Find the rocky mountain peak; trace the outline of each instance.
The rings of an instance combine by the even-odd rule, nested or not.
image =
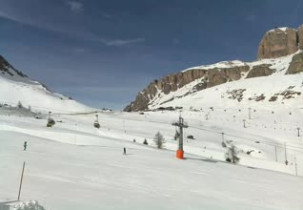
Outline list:
[[[295,53],[298,49],[303,49],[303,25],[297,29],[285,27],[277,28],[270,30],[266,32],[261,41],[259,45],[258,52],[258,56],[257,54],[258,59],[273,58],[281,57]]]

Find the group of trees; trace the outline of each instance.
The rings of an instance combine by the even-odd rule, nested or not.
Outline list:
[[[153,140],[155,144],[158,149],[162,149],[164,148],[165,140],[162,134],[158,131],[155,135]],[[148,145],[148,142],[146,138],[145,138],[143,142],[144,145]],[[136,141],[134,138],[133,142],[135,143]]]

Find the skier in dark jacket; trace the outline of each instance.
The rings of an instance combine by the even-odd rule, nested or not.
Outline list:
[[[123,151],[123,155],[126,155],[126,148],[124,146]]]
[[[24,151],[26,151],[27,147],[27,141],[25,141],[23,147],[24,145]]]

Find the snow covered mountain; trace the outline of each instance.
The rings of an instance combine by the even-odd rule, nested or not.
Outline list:
[[[261,59],[253,62],[243,62],[238,60],[232,61],[225,61],[210,65],[206,65],[189,68],[177,73],[169,75],[159,80],[155,80],[149,84],[147,88],[139,92],[135,100],[125,108],[125,111],[133,111],[182,108],[185,109],[201,109],[207,107],[217,107],[224,108],[243,106],[277,108],[303,108],[303,95],[303,54],[302,50],[303,46],[301,42],[294,38],[298,36],[295,29],[277,28],[266,33],[260,44],[258,57]]]
[[[46,127],[46,119],[37,119],[17,108],[10,110],[0,106],[0,159],[0,208],[38,209],[38,202],[46,209],[64,210],[69,209],[175,209],[220,209],[241,210],[245,209],[290,210],[302,210],[303,177],[303,138],[302,79],[303,52],[298,49],[295,53],[279,57],[250,62],[232,61],[190,68],[152,83],[148,88],[139,93],[136,101],[129,107],[129,111],[162,109],[163,111],[131,112],[98,112],[100,128],[94,127],[96,113],[79,113],[89,108],[65,97],[51,92],[38,82],[32,81],[22,73],[16,70],[1,57],[0,68],[0,96],[4,103],[15,106],[20,101],[23,105],[44,111],[52,110],[58,113],[53,116],[57,123],[52,127]],[[163,109],[179,109],[181,105],[184,110],[182,114],[187,128],[183,130],[185,158],[181,161],[175,157],[178,146],[175,123],[180,117],[179,111],[171,111]],[[26,163],[21,197],[22,201],[15,202],[16,194],[19,184],[21,168]],[[163,135],[165,148],[157,149],[155,136],[159,131]],[[227,163],[231,146],[234,150],[238,159],[237,164]],[[276,46],[264,54],[277,56]],[[79,112],[76,114],[60,114],[68,111]],[[279,34],[289,31],[277,29]],[[127,155],[122,152],[127,149]]]
[[[51,92],[46,86],[36,81],[33,81],[20,71],[16,70],[4,57],[0,56],[0,104],[3,105],[16,106],[20,102],[23,107],[27,108],[29,107],[33,110],[39,111],[46,112],[50,111],[60,113],[85,112],[92,111],[92,108],[86,106],[60,94]]]

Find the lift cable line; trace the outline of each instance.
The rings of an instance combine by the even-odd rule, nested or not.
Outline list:
[[[294,151],[301,152],[303,151],[303,149],[302,147],[293,146],[291,145],[287,145],[287,149],[293,150]],[[193,128],[206,131],[209,132],[216,133],[222,135],[222,131],[214,131],[196,127],[192,126],[189,127],[192,128]],[[272,144],[262,141],[258,140],[261,143],[266,144],[271,146],[275,146],[276,145],[281,148],[284,148],[284,146],[280,144],[274,143],[276,142],[271,142]],[[223,133],[227,136],[239,138],[244,140],[255,141],[257,140],[255,140],[249,139],[242,137],[229,134]],[[11,106],[15,106],[18,104],[14,102],[2,101],[0,101],[0,104],[7,104]],[[32,108],[36,108],[42,110],[49,111],[49,108],[39,106],[31,105]],[[225,108],[225,109],[217,107],[214,107],[214,109],[221,110],[238,110],[235,108]],[[56,109],[52,108],[53,111],[57,111],[59,113],[53,113],[56,114],[60,114],[60,113],[65,111],[66,110]],[[169,122],[164,122],[152,120],[148,121],[151,122],[164,124],[166,124]],[[265,109],[261,109],[261,111],[263,111],[270,112],[270,111]],[[295,108],[297,109],[290,109],[293,110],[302,110],[299,108]],[[206,109],[210,107],[208,107],[203,108]],[[260,111],[259,107],[258,110],[259,111]],[[91,112],[94,113],[96,112]],[[302,151],[298,151],[301,150],[302,150]],[[253,109],[252,107],[251,109]]]
[[[263,144],[271,146],[276,146],[280,148],[284,148],[284,146],[282,143],[280,144],[273,141],[269,138],[268,137],[268,141],[261,140],[257,139],[246,138],[242,136],[238,136],[233,134],[229,134],[224,132],[224,136],[228,137],[232,137],[244,140],[255,142],[257,141]],[[220,135],[222,135],[222,131],[218,131],[212,130],[205,128],[193,126],[188,126],[188,128],[191,128],[200,130],[208,132],[213,133]],[[303,153],[303,147],[300,147],[292,145],[287,144],[287,149],[298,152]],[[165,125],[167,125],[169,122],[154,120],[148,120],[148,122],[155,123],[159,123]],[[136,120],[139,121],[141,120]],[[144,121],[143,119],[142,121]],[[174,123],[173,124],[174,126]]]
[[[284,148],[284,146],[281,142],[281,144],[271,141],[264,141],[256,140],[235,135],[226,133],[224,131],[224,136],[227,136],[237,138],[243,140],[255,142],[257,141],[263,144],[271,146],[276,146],[282,148]],[[189,126],[189,128],[192,128],[205,131],[208,132],[222,135],[222,131],[215,131],[204,128],[201,128],[193,126]],[[303,153],[303,147],[299,147],[291,145],[288,144],[286,148],[290,150],[299,152]]]

